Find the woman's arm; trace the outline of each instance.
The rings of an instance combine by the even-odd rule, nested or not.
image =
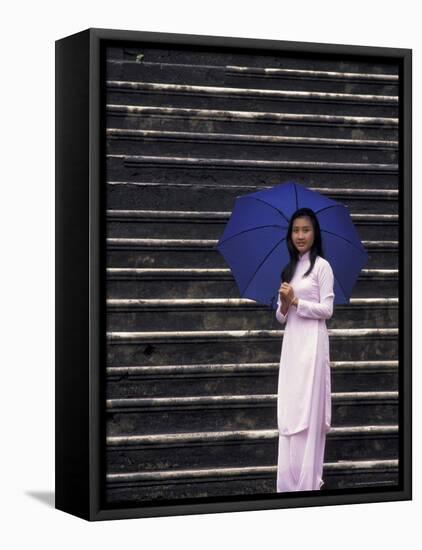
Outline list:
[[[334,277],[332,269],[328,262],[323,262],[320,267],[317,275],[320,288],[320,302],[314,302],[298,298],[295,300],[297,307],[297,314],[302,317],[317,319],[330,319],[333,313],[333,304],[335,295],[333,290],[334,286]]]
[[[280,295],[278,295],[278,299],[277,301],[278,307],[276,313],[276,317],[278,321],[282,324],[286,322],[289,309],[287,306],[287,310],[285,304],[286,303],[281,303]]]

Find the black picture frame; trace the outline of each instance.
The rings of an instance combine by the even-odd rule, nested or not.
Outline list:
[[[56,96],[56,362],[55,366],[56,508],[90,521],[177,515],[405,500],[412,500],[412,277],[412,229],[411,212],[412,190],[412,49],[406,49],[210,36],[90,28],[55,42]],[[345,64],[354,61],[397,65],[398,73],[398,229],[398,372],[398,484],[334,489],[322,492],[249,494],[200,498],[159,499],[135,502],[127,505],[114,505],[105,503],[107,466],[105,461],[106,415],[106,284],[107,234],[105,176],[106,167],[105,78],[105,48],[112,46],[134,50],[138,47],[157,47],[162,51],[175,49],[230,53],[237,52],[260,55],[286,56],[290,59],[333,60]],[[165,58],[161,70],[166,71]]]

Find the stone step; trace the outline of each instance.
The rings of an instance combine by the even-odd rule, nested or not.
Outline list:
[[[194,47],[189,49],[184,45],[172,44],[172,48],[157,43],[153,45],[144,44],[136,45],[127,44],[123,47],[110,45],[107,48],[107,58],[115,60],[157,63],[161,66],[163,62],[176,65],[207,66],[220,66],[227,67],[231,70],[232,66],[251,67],[254,71],[258,69],[271,71],[275,68],[294,69],[337,72],[356,73],[364,73],[363,78],[368,81],[376,82],[387,79],[391,82],[398,74],[398,68],[387,62],[377,59],[375,64],[358,58],[342,59],[340,66],[337,59],[330,59],[326,57],[315,58],[315,57],[293,55],[288,52],[283,53],[279,51],[259,51],[247,52],[234,49],[229,51],[214,48],[206,49]],[[318,75],[312,75],[312,80]]]
[[[211,132],[128,129],[109,126],[106,130],[106,152],[112,155],[132,155],[178,157],[189,156],[201,158],[213,158],[218,147],[218,158],[225,159],[239,158],[245,160],[272,160],[316,162],[390,164],[398,163],[398,140],[374,140],[304,137],[264,134],[244,134],[232,132],[225,133]]]
[[[140,471],[150,472],[164,469],[169,470],[190,468],[249,467],[259,464],[265,466],[277,464],[279,435],[277,429],[248,430],[184,433],[119,437],[107,437],[107,461],[109,474]],[[324,458],[326,462],[337,462],[341,460],[369,460],[396,459],[398,455],[398,425],[380,426],[369,426],[333,427],[327,435]]]
[[[253,110],[248,106],[242,110],[210,108],[206,104],[204,108],[161,106],[152,106],[143,104],[136,104],[129,97],[126,103],[117,104],[108,100],[106,106],[106,127],[113,128],[165,131],[185,131],[249,134],[278,135],[301,137],[352,139],[358,135],[359,139],[395,141],[398,139],[398,116],[380,116],[353,116],[336,113],[332,115],[321,114],[317,111],[305,114],[292,111],[289,104],[282,112],[276,112],[271,105],[267,109]]]
[[[243,178],[243,181],[221,181],[221,173],[218,173],[219,178],[202,178],[197,175],[193,181],[189,178],[178,182],[171,179],[147,182],[139,176],[138,181],[107,179],[107,210],[127,210],[129,205],[131,210],[157,211],[158,208],[162,212],[161,216],[167,216],[171,211],[174,222],[176,216],[187,218],[187,211],[191,209],[194,223],[204,219],[205,212],[225,210],[231,212],[237,196],[265,189],[291,180],[307,185],[310,189],[339,202],[345,205],[353,216],[359,213],[363,215],[373,214],[398,215],[399,206],[397,189],[383,187],[378,189],[361,187],[357,178],[349,179],[349,188],[338,184],[339,190],[327,186],[331,181],[319,177],[320,185],[311,184],[301,175],[295,178],[266,175],[264,186],[261,179]],[[225,221],[227,217],[225,212],[221,217]],[[175,206],[179,214],[173,214]],[[156,215],[153,221],[158,220]]]
[[[361,188],[376,189],[383,188],[398,189],[399,176],[397,163],[375,163],[299,161],[244,159],[238,157],[230,158],[219,158],[217,149],[214,157],[195,157],[188,154],[180,156],[114,154],[106,154],[106,182],[121,182],[190,183],[201,181],[237,184],[248,182],[255,185],[259,182],[272,186],[285,181],[293,180],[308,186],[326,186],[327,180],[331,187]],[[152,206],[139,203],[133,204],[133,208],[156,208],[157,204]],[[108,208],[118,208],[115,203],[109,201]],[[216,208],[218,204],[212,203],[207,208]],[[180,203],[176,203],[178,208],[184,208]]]
[[[233,495],[249,495],[276,493],[276,478],[277,466],[265,466],[165,470],[154,472],[144,472],[113,474],[107,474],[107,503],[112,504],[134,503],[150,500],[161,500],[177,498],[199,498],[212,496],[217,497]],[[323,475],[324,483],[321,490],[367,487],[393,486],[398,484],[398,460],[362,460],[360,461],[342,461],[324,464],[324,471]]]
[[[107,213],[107,237],[114,238],[209,238],[219,238],[223,232],[232,212],[188,211],[142,210],[117,210],[109,209]],[[351,218],[361,239],[372,240],[398,240],[398,214],[364,214],[351,212]],[[343,203],[350,209],[354,209],[352,194],[350,204]],[[382,201],[379,205],[374,201],[374,209],[378,210],[382,208]]]
[[[212,239],[157,239],[153,238],[143,239],[117,238],[107,238],[106,243],[107,249],[106,266],[111,267],[182,267],[186,268],[193,267],[227,267],[225,259],[217,249],[218,240]],[[368,254],[367,269],[398,269],[398,241],[379,240],[381,241],[361,241]]]
[[[127,366],[107,367],[107,375],[106,390],[108,399],[139,397],[173,397],[215,395],[239,395],[251,393],[270,394],[277,391],[279,371],[279,362],[271,363],[251,363],[145,366]],[[360,361],[338,362],[332,361],[331,366],[331,388],[333,392],[368,391],[398,391],[398,361]]]
[[[129,365],[157,366],[169,364],[195,364],[213,361],[236,362],[268,362],[280,357],[283,330],[236,330],[228,331],[215,331],[133,332],[107,332],[107,367]],[[329,329],[330,345],[330,357],[332,361],[341,361],[398,360],[398,328],[360,328],[358,329]]]
[[[168,62],[125,59],[108,59],[106,67],[107,78],[112,80],[135,81],[141,80],[146,81],[179,84],[191,83],[197,85],[207,85],[237,87],[243,85],[246,79],[248,85],[257,88],[308,91],[311,85],[313,91],[322,92],[346,92],[371,95],[398,95],[398,74],[378,74],[367,69],[360,72],[329,70],[303,69],[303,61],[296,61],[294,68],[280,68],[280,61],[276,60],[273,67],[248,65],[244,65],[244,60],[240,60],[240,64],[229,65],[225,64],[217,65],[213,59],[209,64]]]
[[[186,107],[197,109],[203,109],[269,111],[281,113],[286,111],[298,114],[314,114],[335,115],[340,112],[345,116],[382,117],[394,118],[398,116],[398,94],[389,95],[336,92],[320,92],[310,89],[306,91],[294,89],[288,90],[253,88],[247,85],[230,86],[202,85],[161,82],[120,80],[106,79],[107,104],[129,105],[158,106],[164,105],[175,108]]]
[[[107,330],[111,332],[167,330],[217,330],[223,326],[228,330],[246,330],[279,328],[280,324],[275,317],[275,311],[249,300],[249,304],[239,303],[247,300],[233,299],[178,299],[170,300],[128,298],[130,299],[107,299]],[[393,328],[398,326],[398,298],[351,298],[349,305],[336,305],[333,317],[325,322],[329,328],[353,328],[357,326],[375,326],[381,328]]]
[[[215,395],[180,397],[169,397],[106,399],[107,436],[124,436],[142,432],[147,428],[149,434],[177,433],[191,431],[235,430],[256,429],[264,429],[277,426],[277,394]],[[350,392],[332,393],[332,424],[341,427],[367,423],[386,424],[398,423],[398,392],[376,392]]]
[[[171,307],[174,313],[184,311],[192,312],[205,306],[214,310],[223,307],[232,307],[242,311],[242,316],[252,307],[251,300],[239,298],[239,289],[229,268],[116,268],[110,267],[106,269],[107,283],[107,299],[135,299],[141,301],[145,311],[156,310],[160,307],[163,314]],[[355,304],[354,300],[360,298],[372,299],[376,293],[384,298],[396,298],[398,294],[398,269],[362,269],[353,291],[353,296],[350,303]],[[259,310],[255,310],[255,314],[259,314]]]

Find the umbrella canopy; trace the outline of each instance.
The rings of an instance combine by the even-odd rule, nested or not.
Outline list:
[[[271,307],[276,308],[281,272],[290,259],[286,241],[289,220],[296,210],[306,207],[312,209],[319,221],[324,258],[331,264],[335,279],[334,289],[335,297],[334,304],[346,304],[349,300],[356,281],[363,266],[367,264],[368,255],[362,244],[347,208],[343,204],[330,199],[295,182],[288,182],[271,188],[237,197],[229,220],[216,246],[230,268],[239,289],[241,296]]]

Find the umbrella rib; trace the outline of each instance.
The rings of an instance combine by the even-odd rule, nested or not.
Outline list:
[[[296,210],[300,209],[299,208],[298,199],[297,191],[297,187],[296,184],[292,187],[294,187],[294,189],[296,200]]]
[[[285,240],[285,237],[284,237],[279,241],[275,244],[275,245],[265,257],[262,261],[258,266],[253,274],[250,279],[245,288],[243,289],[242,293],[242,297],[243,295],[247,289],[249,285],[261,267],[279,244]]]
[[[256,197],[249,197],[245,196],[247,197],[240,197],[242,198],[246,198],[255,200],[263,203],[272,208],[281,214],[285,219],[288,224],[289,222],[289,220],[283,212],[276,207],[270,203],[269,203],[266,201]]]
[[[351,241],[350,241],[342,236],[332,232],[325,229],[321,229],[321,231],[327,233],[336,237],[343,240],[353,246],[360,252],[362,252],[361,248],[357,247],[356,244]]]
[[[218,244],[219,246],[229,241],[229,240],[233,238],[241,235],[248,232],[255,231],[255,230],[270,227],[278,227],[282,229],[284,227],[276,224],[270,224],[268,225],[256,226],[252,228],[244,230],[233,235],[224,240],[219,242]]]
[[[335,275],[333,270],[334,279],[336,280],[339,286],[343,293],[344,297],[347,297],[347,295],[342,285],[338,279]]]
[[[314,212],[316,214],[324,211],[328,209],[341,207],[343,208],[347,208],[342,204],[339,203],[337,204],[326,206],[322,208],[321,209]]]
[[[331,232],[324,229],[321,229],[322,232],[328,233],[347,242],[356,248],[361,252],[361,249],[357,248],[355,244],[348,240],[336,234]],[[348,296],[347,295],[343,287],[340,282],[335,275],[334,276],[334,277],[338,284],[340,288],[343,292],[344,296]],[[334,270],[333,269],[333,274],[334,274]]]

